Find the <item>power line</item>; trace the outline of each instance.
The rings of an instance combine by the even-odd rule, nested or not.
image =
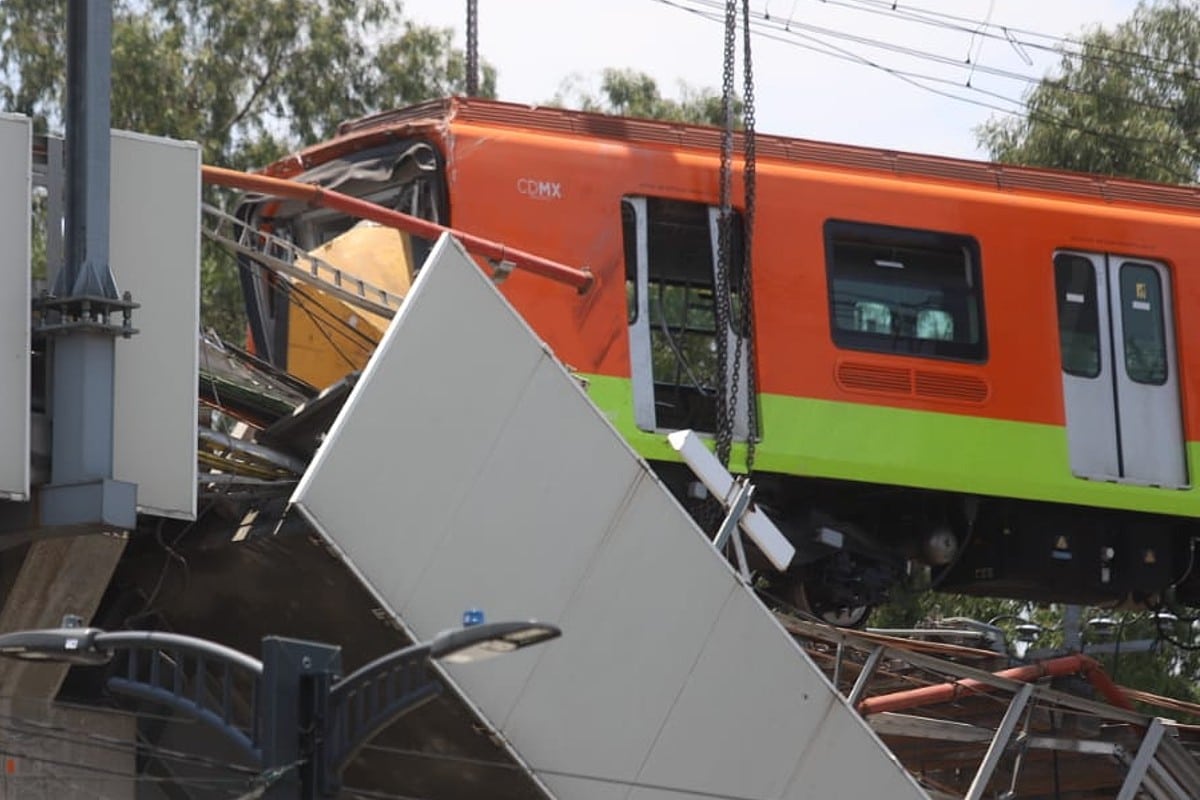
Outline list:
[[[815,35],[784,30],[791,38],[782,37],[772,29],[765,31],[759,25],[756,35],[881,71],[924,91],[953,100],[1014,116],[1024,116],[1028,119],[1078,132],[1090,137],[1113,142],[1120,141],[1181,149],[1191,157],[1200,158],[1191,148],[1181,148],[1178,143],[1099,130],[1075,123],[1067,119],[1035,110],[1024,100],[967,85],[939,76],[919,73],[886,65],[841,46],[824,41]],[[713,22],[722,22],[718,15],[685,4],[688,0],[654,0],[660,3],[692,14]],[[1195,174],[1181,172],[1173,166],[1151,156],[1141,156],[1149,163],[1168,173],[1181,182],[1195,181]],[[1013,108],[928,85],[930,83],[943,84],[1011,104]],[[1075,90],[1079,94],[1095,97],[1092,93]],[[1144,105],[1130,99],[1132,105]],[[705,0],[689,0],[693,3]]]
[[[1098,64],[1126,67],[1135,65],[1125,61],[1110,60],[1087,53],[1089,49],[1134,58],[1138,65],[1159,64],[1166,68],[1155,72],[1170,77],[1172,69],[1192,69],[1195,65],[1133,50],[1075,38],[1053,35],[1018,27],[1004,25],[918,7],[900,8],[897,3],[880,0],[815,0],[825,5],[838,6],[878,15],[897,16],[915,22],[951,30],[958,30],[1005,42],[1016,47],[1022,47],[1060,55],[1075,56]],[[1026,40],[1020,37],[1032,37],[1043,40],[1045,44]],[[1071,47],[1083,48],[1072,51]]]
[[[821,37],[840,40],[914,59],[935,64],[966,73],[964,82],[952,82],[973,90],[972,77],[977,73],[1034,86],[1041,84],[1043,79],[1009,69],[985,65],[969,56],[965,59],[857,33],[852,33],[824,26],[791,20],[781,21],[760,12],[756,25],[761,35],[764,30],[773,30],[800,38],[808,38],[828,44]],[[1152,110],[1173,113],[1178,109],[1174,106],[1131,98],[1122,98],[1128,104]],[[926,23],[968,34],[994,38],[1001,38],[963,26],[952,26],[936,23]],[[1082,96],[1096,96],[1092,91],[1063,85],[1055,87],[1061,91]],[[716,0],[682,0],[695,5],[712,9],[715,17]],[[692,9],[671,0],[658,0],[666,4],[694,11],[707,18],[714,18],[699,9]],[[1127,62],[1103,61],[1105,65],[1126,68],[1138,66]],[[1052,50],[1009,38],[1008,43],[1024,44],[1030,48]],[[980,28],[989,25],[987,21],[979,21],[975,24]],[[845,5],[831,0],[825,0],[829,5]]]

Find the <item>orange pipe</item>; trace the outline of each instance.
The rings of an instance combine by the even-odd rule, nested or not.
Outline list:
[[[1099,663],[1089,657],[1077,654],[992,673],[998,678],[1029,683],[1041,678],[1077,674],[1083,674],[1112,705],[1128,710],[1134,709],[1127,696],[1107,675]],[[863,715],[885,712],[894,712],[951,701],[963,694],[994,692],[997,687],[976,679],[965,678],[943,684],[896,692],[864,699],[858,705],[859,712]]]
[[[301,182],[242,172],[225,168],[202,165],[202,178],[205,183],[304,201],[336,210],[426,238],[433,239],[447,232],[459,240],[469,252],[494,261],[511,263],[534,274],[572,286],[582,294],[591,288],[595,278],[590,271],[571,267],[479,237],[371,203],[342,193]]]

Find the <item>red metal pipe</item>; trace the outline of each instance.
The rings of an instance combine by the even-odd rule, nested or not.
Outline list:
[[[339,192],[300,182],[205,165],[202,169],[202,178],[205,183],[261,193],[266,195],[300,200],[336,210],[423,237],[433,239],[446,231],[459,240],[470,253],[499,262],[508,262],[537,275],[570,285],[583,294],[591,288],[595,278],[590,271],[571,267],[473,235],[374,204]]]
[[[1029,683],[1041,678],[1077,674],[1083,674],[1112,705],[1131,711],[1133,706],[1122,690],[1108,677],[1099,663],[1089,657],[1076,654],[992,673],[998,678]],[[881,695],[862,700],[858,705],[859,712],[863,715],[885,712],[894,712],[951,701],[964,694],[996,692],[997,687],[976,679],[965,678],[951,682]]]

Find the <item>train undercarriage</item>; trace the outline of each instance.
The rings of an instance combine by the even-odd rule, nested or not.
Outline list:
[[[765,560],[749,555],[763,588],[776,599],[843,626],[862,625],[874,607],[886,603],[899,585],[1018,600],[1152,609],[1200,605],[1200,565],[1196,564],[1200,525],[1196,520],[1134,512],[850,482],[801,478],[766,473],[754,475],[757,502],[797,549],[793,565],[784,575],[773,570]],[[711,529],[716,511],[696,498],[695,482],[686,466],[656,461],[655,470],[702,526]]]

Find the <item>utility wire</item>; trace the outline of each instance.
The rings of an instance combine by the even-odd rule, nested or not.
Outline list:
[[[895,17],[948,30],[967,32],[1008,43],[1016,48],[1027,48],[1058,55],[1077,57],[1096,64],[1121,67],[1155,65],[1161,65],[1163,69],[1153,71],[1160,75],[1172,77],[1178,69],[1191,70],[1195,65],[1138,51],[1075,38],[1047,34],[1023,28],[999,24],[917,7],[900,8],[898,3],[879,0],[812,0],[824,5],[837,6],[873,14]],[[1094,55],[1087,51],[1093,51],[1127,57],[1134,61],[1117,60]],[[1023,37],[1032,37],[1042,42],[1030,41]]]
[[[912,23],[1008,43],[1026,63],[1031,63],[1026,50],[1035,50],[1059,56],[1075,57],[1098,65],[1125,68],[1135,66],[1165,77],[1176,77],[1178,70],[1193,70],[1193,64],[1121,47],[1117,47],[1092,40],[1085,41],[1074,37],[1053,35],[1024,28],[913,6],[901,7],[898,2],[879,0],[809,0],[813,3],[892,18]],[[772,19],[767,2],[762,17]],[[789,23],[794,17],[794,8],[788,19]],[[1098,54],[1109,54],[1123,58],[1114,58]],[[1161,69],[1153,69],[1151,65],[1161,65]]]
[[[1094,129],[1031,108],[1026,101],[983,90],[943,78],[890,67],[843,47],[823,41],[815,36],[793,32],[790,39],[758,28],[757,35],[881,71],[924,91],[953,100],[1014,116],[1024,115],[1031,120],[1079,132],[1087,136],[1104,140],[1148,144],[1160,147],[1180,147],[1177,143],[1152,138],[1118,134]],[[679,0],[654,0],[713,22],[722,21],[717,15],[686,5]],[[994,98],[1014,106],[1011,108],[928,85],[928,83],[942,83]],[[1157,158],[1146,157],[1147,161],[1167,172],[1180,182],[1189,183],[1195,181],[1195,175],[1184,173]],[[1189,148],[1183,148],[1191,157],[1200,157]],[[812,43],[807,44],[802,39]]]
[[[970,89],[974,87],[970,78],[977,73],[1035,86],[1042,83],[1042,78],[1003,68],[984,65],[969,57],[965,59],[905,45],[861,34],[847,32],[824,26],[788,20],[783,22],[760,12],[755,24],[759,32],[774,30],[782,34],[824,42],[821,37],[840,40],[922,61],[929,62],[967,73],[965,81],[941,80]],[[657,0],[663,3],[695,12],[707,18],[714,18],[717,13],[717,0]],[[1152,110],[1173,113],[1177,111],[1176,106],[1130,98],[1122,98],[1127,104]],[[1096,95],[1085,89],[1062,85],[1055,88],[1066,93],[1091,97]],[[954,28],[970,36],[986,36],[986,34],[964,26]],[[1128,69],[1139,65],[1129,63],[1102,62],[1107,65]],[[983,21],[975,24],[982,28],[990,23]],[[1016,40],[1009,40],[1010,44],[1024,44]],[[1024,104],[1019,99],[1010,102]],[[1162,75],[1171,74],[1163,70]],[[704,8],[713,10],[705,13]]]

